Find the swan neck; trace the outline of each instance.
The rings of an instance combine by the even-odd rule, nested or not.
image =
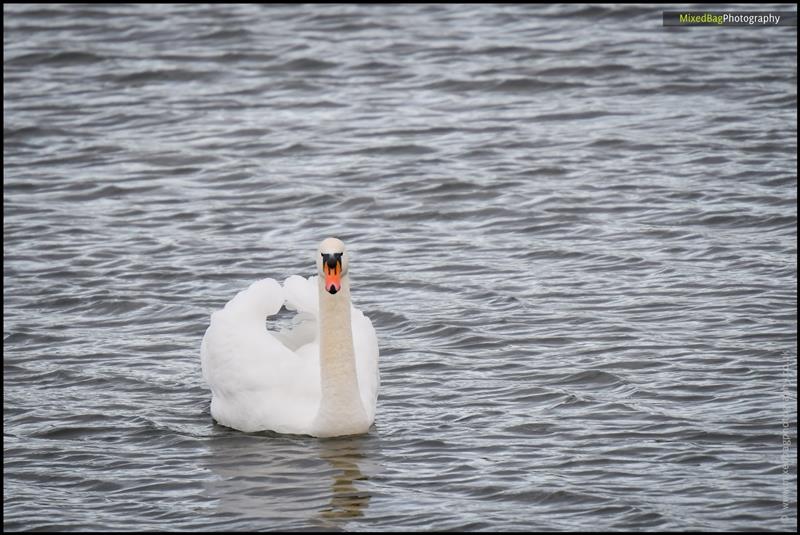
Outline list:
[[[321,341],[321,354],[338,354],[349,347],[352,354],[352,332],[350,310],[351,305],[350,298],[349,277],[342,277],[341,290],[335,294],[331,294],[324,289],[324,284],[320,278],[319,288]]]
[[[362,405],[356,369],[351,320],[350,286],[349,278],[346,274],[341,280],[341,289],[335,294],[331,294],[325,290],[321,276],[319,283],[320,317],[320,354],[321,402],[317,417],[318,433],[322,437],[327,433],[334,434],[345,434],[365,432],[366,413]]]

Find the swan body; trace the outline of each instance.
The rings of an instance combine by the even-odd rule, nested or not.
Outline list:
[[[257,281],[230,300],[223,309],[213,313],[201,345],[202,374],[212,391],[211,414],[218,423],[246,432],[269,430],[281,433],[306,434],[322,437],[366,433],[374,420],[379,382],[377,337],[370,320],[350,303],[349,258],[340,239],[328,238],[320,245],[317,261],[318,275],[307,278],[295,275],[286,279],[282,285],[270,278]],[[295,327],[278,332],[266,330],[265,319],[278,313],[283,306],[298,313]]]

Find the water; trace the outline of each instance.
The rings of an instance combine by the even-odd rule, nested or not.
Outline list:
[[[661,28],[661,11],[642,7],[480,5],[242,6],[5,5],[4,21],[4,530],[95,530],[338,529],[597,530],[796,530],[797,180],[797,28]],[[375,427],[364,437],[325,440],[268,433],[244,434],[213,424],[198,349],[211,313],[257,278],[312,274],[316,244],[333,233],[350,247],[354,303],[371,317],[380,338],[382,383]]]

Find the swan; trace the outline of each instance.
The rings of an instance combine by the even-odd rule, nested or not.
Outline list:
[[[327,237],[319,246],[316,259],[317,275],[306,278],[296,275],[289,276],[282,285],[270,277],[257,281],[239,293],[220,310],[213,312],[200,348],[203,377],[212,390],[211,415],[219,424],[246,432],[269,430],[281,433],[327,437],[367,433],[374,420],[379,386],[378,341],[370,319],[350,304],[349,256],[342,240]],[[264,319],[278,313],[282,306],[297,311],[295,327],[278,332],[267,330]]]

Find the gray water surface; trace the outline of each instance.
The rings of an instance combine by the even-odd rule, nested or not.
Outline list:
[[[4,530],[226,530],[329,529],[360,530],[673,530],[796,529],[797,181],[797,28],[662,28],[660,9],[633,6],[403,5],[236,6],[4,5]],[[198,351],[210,314],[257,278],[313,274],[316,245],[330,234],[349,244],[354,303],[371,318],[380,339],[382,383],[375,426],[366,436],[326,440],[266,433],[246,434],[213,424]]]

